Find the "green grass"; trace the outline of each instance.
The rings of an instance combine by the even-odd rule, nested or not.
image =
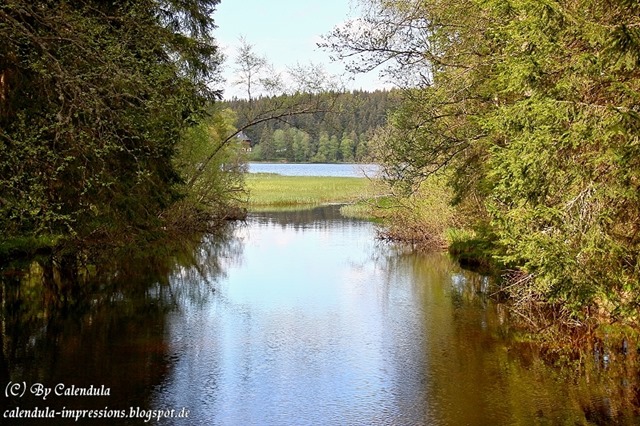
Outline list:
[[[361,199],[354,203],[342,206],[340,210],[343,216],[358,219],[363,219],[383,223],[391,218],[391,215],[394,210],[393,201],[388,195],[384,195],[384,187],[377,185],[378,190],[370,189],[372,195]]]
[[[352,203],[373,195],[369,180],[365,178],[339,177],[287,176],[272,174],[260,173],[256,174],[248,174],[246,178],[247,187],[249,191],[249,210],[264,210],[309,207],[325,204],[340,203]]]

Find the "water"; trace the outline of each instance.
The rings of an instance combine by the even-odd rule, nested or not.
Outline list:
[[[244,224],[231,227],[224,236],[205,237],[171,256],[131,259],[114,269],[95,270],[96,279],[87,281],[82,291],[66,293],[62,301],[59,290],[42,286],[42,270],[33,265],[27,275],[5,274],[2,285],[2,394],[6,383],[109,387],[110,396],[48,396],[1,397],[3,413],[16,408],[82,409],[117,415],[173,413],[174,418],[153,420],[149,424],[188,425],[472,425],[634,424],[638,421],[628,403],[638,396],[637,369],[621,375],[612,368],[591,368],[587,376],[574,375],[574,371],[550,367],[531,346],[517,343],[505,307],[488,298],[489,279],[459,268],[443,254],[418,254],[377,242],[372,223],[341,218],[337,205],[309,211],[255,214]],[[121,419],[84,419],[83,424],[143,424],[143,420]],[[72,424],[69,418],[31,421],[21,419],[7,424]]]
[[[274,173],[289,176],[325,176],[348,177],[365,177],[363,176],[374,177],[379,171],[379,166],[372,164],[318,164],[296,163],[249,163],[249,173]]]

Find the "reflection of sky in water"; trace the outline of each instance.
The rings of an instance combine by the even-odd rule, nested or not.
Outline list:
[[[455,273],[451,275],[451,281],[453,289],[458,293],[462,294],[466,291],[472,290],[480,294],[487,294],[490,288],[491,282],[490,277],[486,276],[480,276],[473,274],[473,282],[469,282],[468,274],[466,275],[463,273]]]
[[[467,284],[467,280],[465,276],[462,274],[453,274],[451,278],[454,290],[458,292],[458,293],[462,293],[464,291]]]
[[[451,425],[580,424],[640,424],[630,401],[637,401],[637,367],[623,363],[613,347],[605,347],[589,357],[588,374],[581,378],[546,366],[530,347],[513,340],[508,308],[491,302],[489,280],[454,266],[444,254],[417,254],[375,242],[372,224],[341,219],[335,206],[308,211],[253,214],[247,223],[227,230],[233,237],[208,236],[170,258],[151,256],[105,268],[107,279],[89,285],[106,285],[113,290],[91,293],[70,311],[54,308],[41,318],[47,299],[56,295],[35,278],[2,282],[3,329],[0,371],[6,382],[104,384],[111,388],[111,397],[100,399],[46,400],[52,407],[81,409],[147,407],[191,410],[190,418],[159,423],[180,425],[419,424]],[[25,397],[7,401],[11,407],[42,407],[42,399]],[[89,423],[114,425],[113,419],[94,419]],[[64,419],[48,419],[47,424],[68,424]]]
[[[415,314],[421,311],[410,299],[406,288],[390,286],[375,259],[376,242],[371,224],[351,221],[337,221],[329,228],[308,223],[303,230],[262,221],[238,229],[237,237],[245,242],[241,261],[227,269],[227,278],[217,282],[217,293],[205,306],[185,304],[170,323],[170,339],[178,359],[156,402],[157,406],[194,407],[195,420],[203,423],[236,424],[344,424],[350,420],[358,424],[383,423],[404,416],[397,399],[403,395],[420,396],[403,378],[407,362],[414,365],[408,345],[422,340]]]
[[[189,424],[213,425],[344,425],[433,424],[437,425],[480,424],[585,424],[580,405],[567,403],[577,391],[565,382],[554,380],[549,370],[518,361],[517,353],[507,350],[508,326],[488,300],[489,280],[454,266],[444,254],[424,255],[409,253],[375,242],[373,224],[338,218],[336,207],[312,211],[253,215],[246,226],[238,226],[230,248],[210,274],[194,274],[188,270],[172,276],[172,291],[191,295],[178,299],[177,308],[166,316],[167,357],[172,362],[165,380],[153,393],[153,407],[190,408]],[[179,419],[165,424],[187,424]]]

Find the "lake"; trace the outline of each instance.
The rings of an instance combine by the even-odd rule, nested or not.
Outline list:
[[[245,223],[232,224],[218,235],[206,235],[182,244],[181,250],[155,254],[132,254],[123,259],[113,259],[74,277],[84,283],[71,289],[61,272],[49,271],[47,264],[32,263],[28,268],[7,270],[1,277],[2,318],[0,373],[3,415],[19,414],[18,410],[40,410],[55,416],[47,419],[12,418],[7,424],[73,424],[135,424],[188,425],[476,425],[637,424],[638,373],[619,356],[606,363],[587,354],[580,369],[570,363],[553,366],[535,347],[519,339],[507,306],[492,299],[491,279],[460,268],[443,253],[419,253],[377,241],[374,223],[341,217],[338,205],[297,212],[252,213]],[[46,398],[38,390],[37,384],[52,391]]]
[[[325,176],[348,177],[374,177],[379,171],[379,166],[374,164],[346,164],[342,163],[332,164],[300,163],[255,163],[251,162],[249,165],[249,173],[274,173],[289,176]]]

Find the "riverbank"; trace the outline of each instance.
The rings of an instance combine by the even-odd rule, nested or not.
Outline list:
[[[306,372],[293,369],[283,380],[282,367],[289,360],[303,360],[314,369],[328,368],[312,377],[332,381],[315,383],[314,401],[350,403],[344,413],[358,412],[362,400],[358,394],[343,395],[332,385],[346,376],[357,380],[349,389],[365,384],[367,402],[373,385],[380,384],[381,406],[401,399],[387,397],[388,382],[401,384],[392,393],[415,399],[423,414],[422,401],[444,401],[461,409],[434,411],[432,417],[415,417],[416,424],[440,418],[449,423],[533,424],[537,422],[584,424],[636,424],[638,400],[638,340],[631,330],[604,326],[591,330],[537,328],[513,310],[513,304],[497,292],[490,278],[460,268],[440,251],[409,250],[373,241],[379,227],[363,221],[345,220],[335,206],[306,210],[308,200],[335,202],[348,193],[352,208],[369,208],[390,219],[393,212],[398,230],[426,228],[425,222],[462,224],[457,216],[448,216],[446,193],[424,186],[423,204],[372,196],[371,182],[361,178],[335,179],[246,175],[248,186],[269,188],[272,200],[294,196],[296,187],[305,191],[297,199],[305,211],[252,212],[241,226],[226,226],[226,235],[196,235],[176,250],[158,243],[156,253],[121,253],[127,264],[113,265],[114,255],[89,267],[80,264],[77,273],[56,261],[29,268],[24,279],[17,270],[3,276],[10,365],[43,365],[38,380],[46,382],[63,370],[65,381],[81,380],[114,388],[108,405],[140,403],[129,391],[134,383],[165,383],[170,392],[156,393],[155,406],[174,406],[175,384],[187,379],[194,390],[209,389],[210,381],[192,381],[193,371],[209,371],[213,361],[221,368],[215,371],[217,387],[205,410],[192,404],[193,418],[212,423],[211,412],[231,420],[238,405],[256,407],[265,398],[252,399],[254,393],[235,394],[234,371],[250,372],[250,382],[280,395],[301,394],[310,387]],[[149,359],[168,364],[136,369],[140,376],[121,375],[120,359],[128,365],[149,365]],[[103,335],[112,333],[117,329],[122,341],[110,339],[106,350]],[[475,234],[457,234],[449,229],[444,238],[471,238]],[[214,401],[242,401],[236,406],[226,402],[217,410],[210,409]],[[382,364],[392,375],[384,382],[378,382]],[[104,354],[97,362],[114,368],[94,369],[95,353]],[[301,400],[297,412],[316,413]],[[77,355],[83,349],[67,350],[80,340],[87,356]],[[283,413],[269,411],[281,405],[271,404],[263,409],[273,417]],[[28,382],[31,378],[13,369],[9,373]],[[420,207],[423,213],[408,214],[407,206]],[[21,359],[22,344],[27,347],[29,359]],[[402,405],[387,410],[409,414]],[[234,354],[221,362],[219,352]],[[389,418],[389,422],[407,423],[411,420]],[[238,307],[249,313],[238,320]],[[55,365],[42,362],[41,358],[56,359]],[[72,307],[73,318],[64,317]]]
[[[632,316],[626,316],[621,312],[607,311],[598,306],[577,308],[547,297],[543,297],[536,288],[536,277],[522,269],[511,266],[501,255],[494,236],[488,230],[475,227],[467,218],[477,216],[470,204],[458,204],[454,208],[452,191],[445,185],[443,180],[433,178],[424,182],[410,194],[397,192],[378,181],[375,186],[375,191],[355,202],[343,207],[341,211],[348,216],[379,221],[382,226],[378,227],[377,237],[383,240],[408,246],[418,251],[445,251],[462,267],[494,278],[495,284],[490,293],[497,300],[507,301],[523,341],[534,343],[552,354],[552,358],[579,359],[586,353],[607,350],[609,354],[620,354],[640,351],[639,327]]]

